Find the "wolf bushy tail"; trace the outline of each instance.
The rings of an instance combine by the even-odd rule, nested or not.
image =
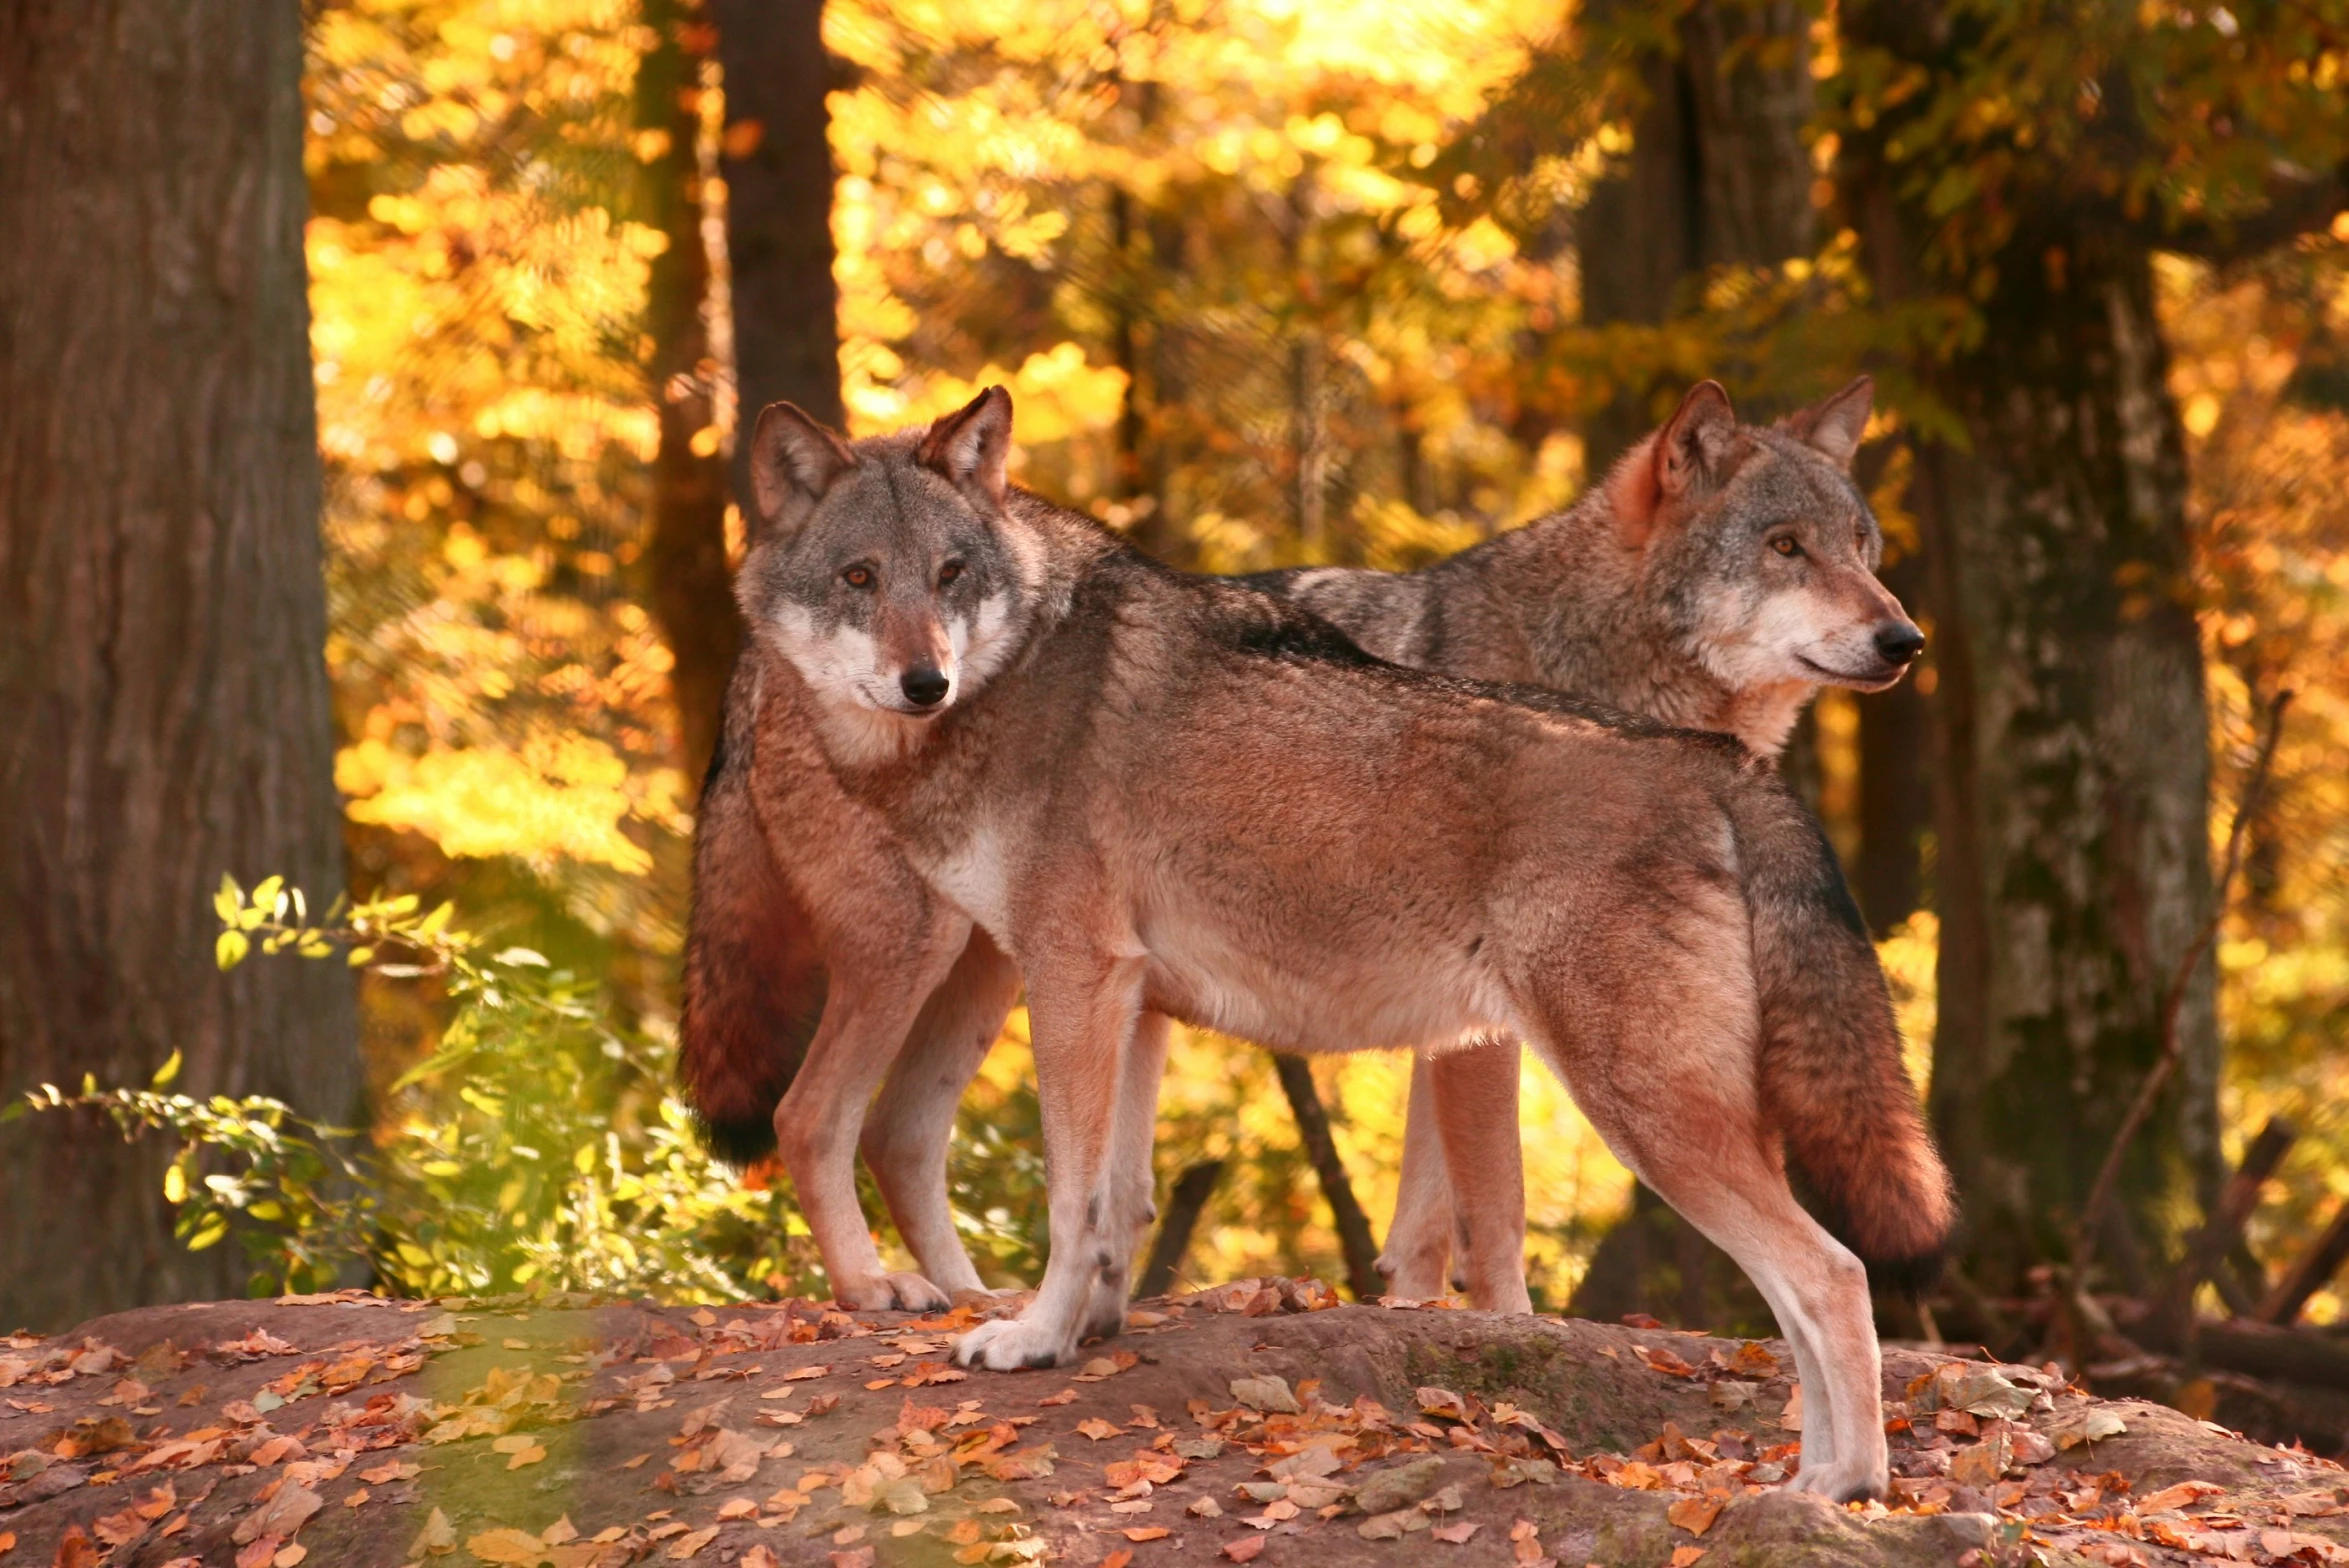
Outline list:
[[[827,979],[811,921],[775,865],[748,796],[749,735],[737,733],[724,737],[710,770],[696,827],[693,895],[686,950],[678,1068],[681,1088],[706,1144],[721,1158],[738,1166],[752,1163],[775,1148],[774,1112],[797,1071],[823,1012]]]
[[[1926,1128],[1903,1052],[1884,974],[1831,848],[1815,819],[1764,764],[1754,764],[1731,791],[1728,802],[1751,917],[1763,1036],[1759,1076],[1765,1114],[1783,1137],[1790,1163],[1823,1223],[1868,1264],[1873,1283],[1914,1292],[1932,1283],[1956,1214],[1950,1179]]]

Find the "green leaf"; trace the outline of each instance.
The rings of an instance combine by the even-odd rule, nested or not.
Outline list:
[[[278,914],[277,905],[284,886],[284,877],[273,875],[266,878],[253,889],[249,902],[252,907]]]
[[[428,938],[438,934],[448,923],[453,913],[453,903],[444,902],[421,920],[414,929],[419,937]]]
[[[157,1090],[162,1090],[172,1084],[178,1077],[183,1065],[183,1056],[180,1050],[175,1049],[150,1080],[150,1088]]]
[[[216,960],[219,969],[224,972],[233,968],[246,957],[250,949],[250,941],[241,931],[232,929],[221,932],[216,941]]]
[[[226,1236],[227,1226],[225,1218],[215,1215],[210,1217],[188,1238],[187,1247],[190,1252],[202,1251],[214,1246]]]
[[[225,923],[234,923],[242,907],[242,894],[234,877],[224,874],[220,887],[214,894],[213,907],[218,917]]]

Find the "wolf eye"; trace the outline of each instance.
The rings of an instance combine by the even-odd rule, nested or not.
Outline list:
[[[847,569],[842,574],[843,581],[853,587],[861,589],[871,587],[874,576],[868,567],[858,564]]]
[[[1780,535],[1768,540],[1768,546],[1781,557],[1793,558],[1803,553],[1800,545],[1792,536]]]
[[[938,579],[940,586],[952,583],[961,575],[965,565],[959,561],[949,561],[942,566],[939,572]]]

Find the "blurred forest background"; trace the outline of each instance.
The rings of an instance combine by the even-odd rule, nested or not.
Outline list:
[[[1893,693],[1822,698],[1792,754],[1877,932],[1971,1221],[1938,1325],[2007,1346],[2093,1350],[2098,1294],[2154,1294],[2271,1117],[2280,1178],[2202,1276],[2238,1314],[2335,1321],[2349,1150],[2341,1029],[2349,1006],[2349,326],[2349,5],[1957,0],[1350,0],[317,0],[238,6],[111,0],[103,27],[60,5],[0,8],[0,982],[0,1091],[62,1090],[0,1129],[0,1318],[50,1327],[127,1301],[372,1279],[394,1289],[487,1292],[532,1282],[712,1295],[823,1290],[786,1195],[708,1165],[666,1092],[693,807],[738,629],[726,580],[744,539],[731,460],[741,416],[783,396],[862,434],[933,416],[999,380],[1017,397],[1020,478],[1198,569],[1421,564],[1566,503],[1703,375],[1764,419],[1872,371],[1880,405],[1860,467],[1890,539],[1884,575],[1932,637],[1925,665]],[[1265,1052],[1180,1035],[1162,1114],[1161,1185],[1206,1195],[1178,1279],[1307,1272],[1361,1281],[1364,1227],[1332,1219],[1339,1184],[1382,1227],[1397,1176],[1407,1062],[1374,1055],[1279,1073]],[[1716,1323],[1757,1315],[1613,1163],[1552,1080],[1528,1070],[1525,1133],[1536,1302]],[[1032,1279],[1043,1229],[1032,1103],[1017,1014],[964,1111],[955,1195],[983,1266]],[[2115,1137],[2165,1060],[2143,1132]],[[2115,1200],[2079,1219],[2111,1150]]]

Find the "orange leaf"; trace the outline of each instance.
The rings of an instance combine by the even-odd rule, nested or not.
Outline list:
[[[1141,1543],[1165,1538],[1172,1533],[1167,1527],[1155,1526],[1124,1529],[1121,1533],[1130,1541]]]
[[[1255,1559],[1264,1549],[1266,1536],[1251,1536],[1226,1543],[1221,1547],[1221,1554],[1233,1563],[1246,1563]]]
[[[1709,1497],[1686,1497],[1673,1502],[1667,1509],[1667,1518],[1671,1523],[1701,1537],[1711,1526],[1723,1507],[1721,1499]]]

